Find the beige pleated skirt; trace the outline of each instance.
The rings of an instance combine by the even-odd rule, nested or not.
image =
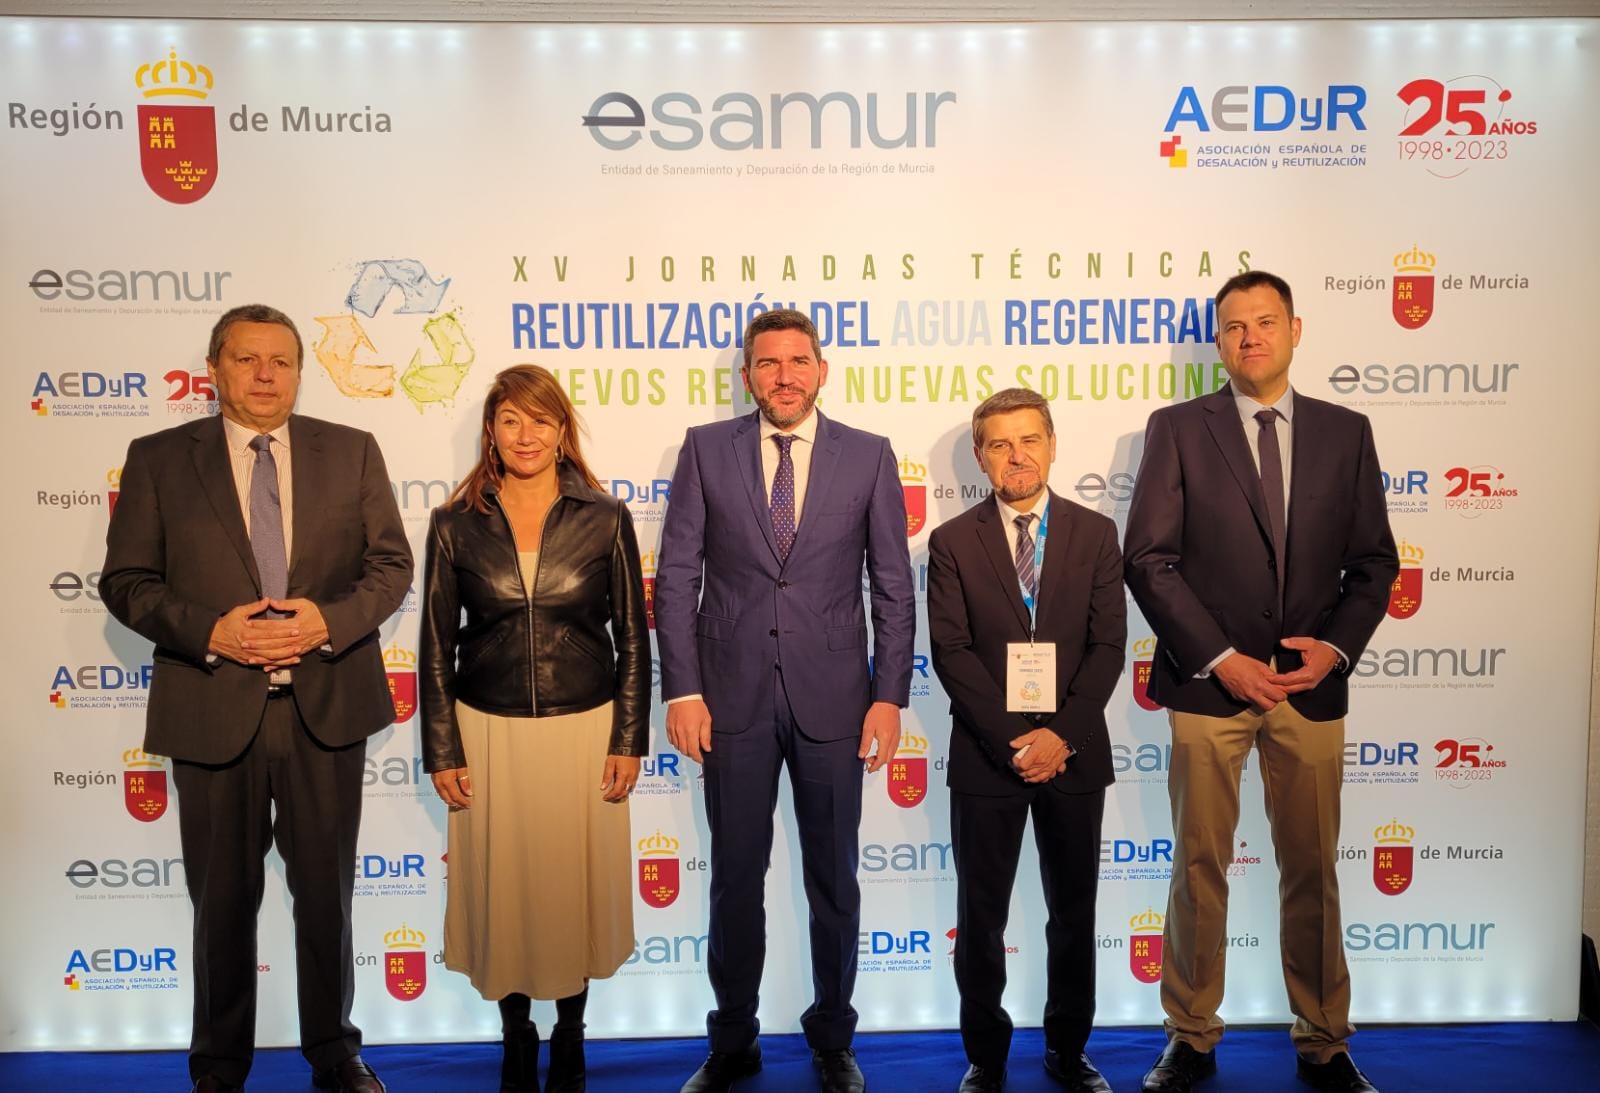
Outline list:
[[[612,727],[612,704],[578,714],[533,719],[492,716],[457,702],[456,710],[473,791],[471,808],[451,812],[448,819],[448,872],[444,954],[445,967],[465,974],[486,1000],[517,992],[538,999],[558,999],[581,993],[588,979],[609,977],[631,956],[634,947],[629,808],[627,802],[605,803],[599,790]]]

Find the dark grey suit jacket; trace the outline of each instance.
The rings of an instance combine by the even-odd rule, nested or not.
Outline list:
[[[260,581],[235,486],[221,417],[211,417],[140,438],[131,443],[121,477],[121,494],[109,527],[101,598],[115,618],[156,645],[144,749],[152,753],[207,764],[226,763],[245,751],[261,719],[269,682],[266,673],[224,659],[207,663],[208,642],[218,616],[261,597]],[[293,669],[295,700],[309,729],[325,746],[352,744],[392,723],[394,714],[376,628],[402,604],[412,576],[412,556],[376,441],[369,433],[297,414],[289,420],[293,482],[293,556],[289,559],[288,596],[317,603],[329,628],[329,648],[310,652]]]

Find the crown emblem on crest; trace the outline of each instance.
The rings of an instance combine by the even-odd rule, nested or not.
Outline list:
[[[415,669],[418,659],[417,654],[400,647],[397,643],[392,643],[383,651],[383,661],[386,668],[392,670],[410,670]]]
[[[641,570],[644,575],[652,575],[656,572],[658,563],[657,551],[653,550],[642,552],[640,558]]]
[[[426,943],[426,936],[421,932],[410,928],[403,923],[399,929],[386,932],[383,936],[385,945],[387,949],[406,948],[420,948]]]
[[[927,466],[916,462],[907,457],[902,457],[898,464],[898,472],[900,480],[904,483],[919,483],[925,479],[927,472]]]
[[[1431,273],[1436,263],[1436,255],[1421,251],[1419,247],[1414,246],[1409,252],[1403,252],[1395,256],[1393,264],[1397,272],[1427,274]]]
[[[902,732],[898,752],[916,755],[926,755],[928,743],[925,737],[906,732]]]
[[[666,836],[658,829],[654,835],[638,840],[637,846],[640,856],[677,856],[681,842],[677,838]]]
[[[1152,636],[1136,640],[1132,646],[1132,653],[1136,656],[1153,656],[1156,644],[1156,639]]]
[[[1377,844],[1408,844],[1413,840],[1415,833],[1414,827],[1402,824],[1396,819],[1385,825],[1381,825],[1373,830]]]
[[[1130,927],[1135,932],[1157,932],[1162,930],[1164,926],[1164,915],[1155,911],[1151,908],[1143,912],[1136,914],[1130,918]]]
[[[1422,548],[1413,545],[1403,539],[1398,548],[1399,561],[1402,566],[1418,566],[1423,562],[1424,552]]]
[[[145,768],[161,768],[164,762],[163,757],[148,753],[139,748],[131,748],[125,750],[122,754],[123,764],[130,768],[140,767]]]
[[[141,65],[136,72],[135,81],[145,98],[177,96],[205,99],[214,85],[213,75],[209,68],[178,59],[175,48],[169,52],[169,59]]]

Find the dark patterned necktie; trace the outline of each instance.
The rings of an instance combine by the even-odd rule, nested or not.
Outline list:
[[[1015,567],[1019,583],[1030,598],[1036,599],[1037,595],[1038,578],[1035,566],[1035,543],[1029,531],[1034,514],[1024,514],[1014,517],[1014,523],[1018,531],[1014,559]]]
[[[793,545],[796,533],[795,506],[795,474],[791,451],[795,437],[776,433],[773,437],[779,449],[779,460],[772,488],[770,508],[773,527],[780,560],[786,560]]]
[[[251,440],[250,445],[256,454],[250,489],[250,538],[260,577],[262,594],[268,598],[282,599],[287,597],[287,560],[276,461],[270,449],[271,438],[263,433]],[[284,617],[281,613],[269,611],[267,617],[275,618]]]
[[[1281,600],[1283,583],[1286,542],[1286,512],[1282,457],[1275,423],[1280,413],[1274,409],[1264,409],[1253,415],[1259,424],[1258,443],[1259,473],[1267,511],[1268,521],[1274,552],[1275,568]]]

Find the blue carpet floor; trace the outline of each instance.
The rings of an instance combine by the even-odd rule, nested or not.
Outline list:
[[[1356,1061],[1385,1092],[1511,1090],[1521,1093],[1595,1093],[1600,1090],[1600,1030],[1583,1022],[1405,1027],[1366,1026],[1353,1043]],[[113,1089],[157,1093],[189,1089],[182,1053],[19,1053],[0,1055],[0,1089],[64,1093]],[[395,1093],[474,1093],[498,1089],[499,1044],[374,1046],[363,1053]],[[966,1065],[957,1034],[942,1032],[859,1035],[856,1046],[870,1089],[879,1093],[953,1091]],[[704,1057],[704,1043],[697,1040],[591,1041],[588,1050],[589,1087],[597,1091],[675,1090]],[[1284,1029],[1231,1029],[1218,1053],[1219,1074],[1198,1087],[1197,1093],[1304,1093],[1309,1088],[1295,1081],[1292,1051]],[[1091,1055],[1116,1090],[1132,1093],[1164,1040],[1158,1029],[1099,1029],[1090,1042]],[[739,1093],[815,1090],[808,1052],[800,1036],[763,1036],[764,1072],[737,1087]],[[295,1050],[259,1052],[248,1088],[257,1091],[310,1091],[307,1068]],[[1057,1089],[1040,1068],[1041,1032],[1034,1028],[1016,1033],[1007,1088],[1012,1093]]]

